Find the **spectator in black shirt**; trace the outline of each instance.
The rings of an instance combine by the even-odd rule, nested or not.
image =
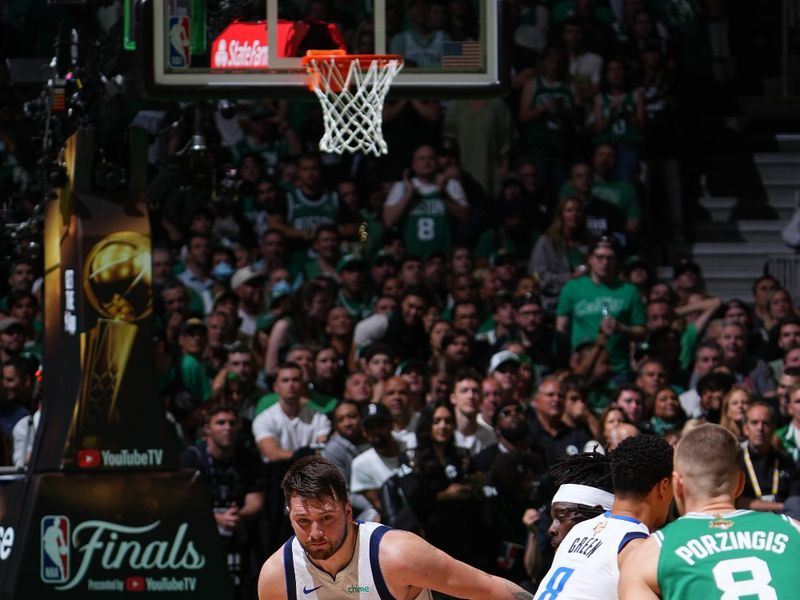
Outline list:
[[[216,401],[205,412],[204,438],[184,450],[181,456],[181,464],[185,467],[196,469],[209,490],[212,500],[214,517],[226,556],[228,568],[237,592],[237,599],[252,598],[255,592],[255,573],[250,556],[257,541],[245,525],[260,514],[264,505],[265,496],[260,464],[256,456],[236,446],[236,440],[241,423],[235,406]]]
[[[580,453],[587,442],[591,441],[592,437],[586,428],[577,427],[573,428],[566,425],[562,419],[565,407],[565,397],[562,383],[557,378],[546,378],[539,385],[533,404],[534,411],[530,418],[531,428],[529,439],[531,449],[544,457],[545,467],[549,467],[556,459],[564,455]]]
[[[756,402],[748,409],[743,429],[746,439],[742,446],[740,457],[745,480],[744,489],[736,502],[737,508],[763,511],[782,512],[797,519],[800,506],[800,478],[793,461],[789,456],[775,449],[772,443],[776,428],[775,413],[771,406],[763,402]]]

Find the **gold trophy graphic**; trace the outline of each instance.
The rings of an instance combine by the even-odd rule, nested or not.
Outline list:
[[[95,326],[81,333],[83,376],[79,401],[76,405],[70,436],[72,449],[99,448],[101,434],[120,425],[119,393],[138,330],[135,322],[150,315],[152,311],[151,243],[148,236],[140,233],[124,231],[108,235],[92,247],[83,266],[81,281],[85,298],[98,316]]]

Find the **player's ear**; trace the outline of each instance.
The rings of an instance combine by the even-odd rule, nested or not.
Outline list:
[[[348,521],[352,521],[353,519],[353,511],[352,506],[349,500],[347,500],[345,504],[345,509],[346,517]]]
[[[659,492],[662,497],[672,496],[672,478],[666,477],[660,481],[659,486]]]
[[[673,492],[674,496],[678,497],[682,497],[684,492],[684,485],[683,480],[681,476],[677,471],[673,471],[672,478],[672,482]]]

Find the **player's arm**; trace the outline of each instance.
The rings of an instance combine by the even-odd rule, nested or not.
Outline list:
[[[287,600],[285,576],[283,560],[283,546],[270,556],[264,564],[259,575],[257,588],[259,600]]]
[[[736,501],[736,507],[739,509],[745,509],[763,512],[781,512],[785,505],[781,502],[761,500],[755,498],[739,496]]]
[[[392,227],[398,224],[411,206],[416,195],[416,189],[413,184],[410,170],[406,169],[403,173],[403,180],[400,184],[395,184],[390,191],[383,208],[383,222],[386,227]]]
[[[380,546],[380,562],[390,590],[395,597],[402,597],[404,591],[409,587],[435,590],[445,594],[466,600],[532,600],[532,595],[510,581],[490,575],[453,558],[414,534],[393,529],[385,535]]]
[[[648,539],[637,544],[628,552],[623,551],[619,558],[620,564],[619,600],[644,600],[660,598],[657,577],[657,570],[660,546],[652,536]]]

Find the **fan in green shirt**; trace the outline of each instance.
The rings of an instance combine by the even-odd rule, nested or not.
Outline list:
[[[618,374],[630,371],[629,342],[642,340],[646,336],[644,306],[636,287],[617,278],[617,254],[616,241],[611,236],[602,236],[592,244],[588,258],[589,274],[570,280],[562,289],[556,311],[557,317],[556,326],[558,330],[568,334],[573,348],[587,341],[594,341],[600,331],[608,336],[607,349],[611,362],[613,373]]]

